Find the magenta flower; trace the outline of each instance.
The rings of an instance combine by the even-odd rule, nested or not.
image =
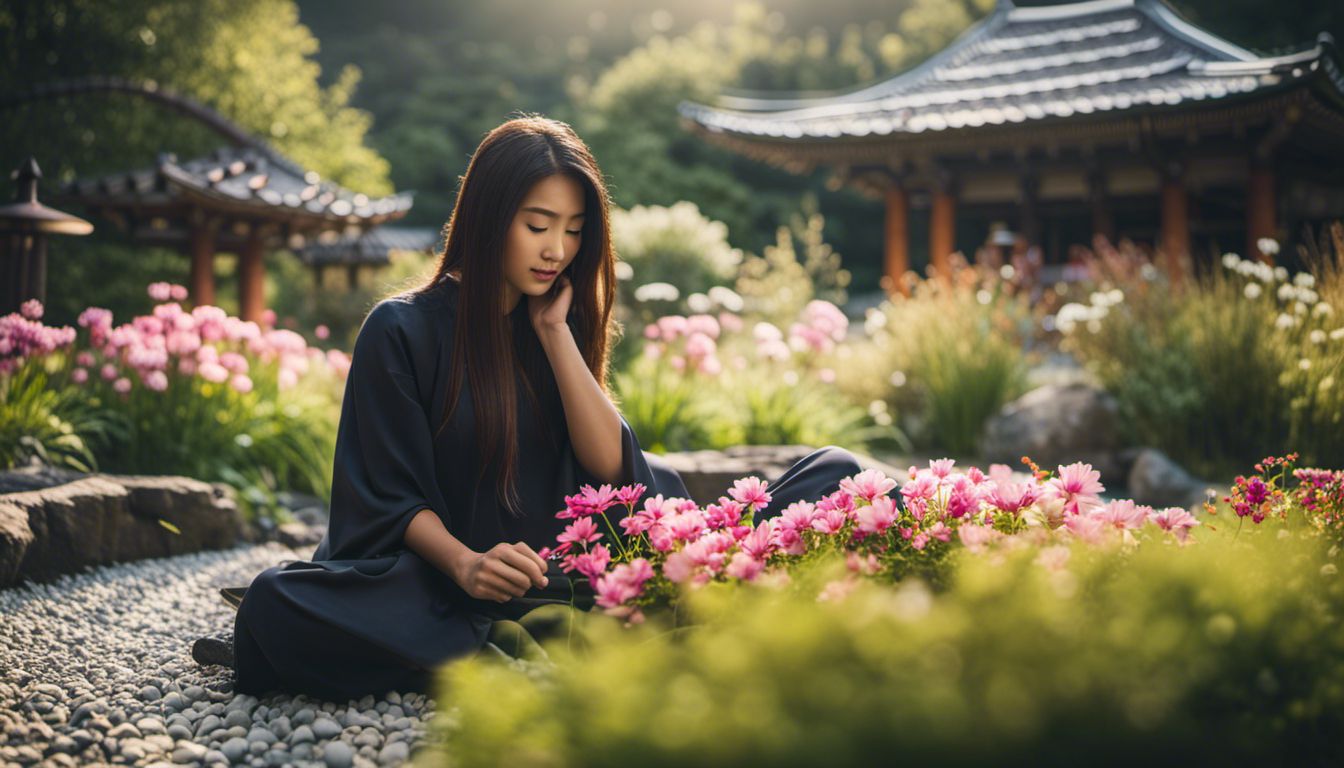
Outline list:
[[[800,532],[810,528],[816,515],[816,508],[811,502],[799,501],[788,506],[778,517],[779,524]]]
[[[628,507],[632,506],[637,503],[647,490],[645,485],[637,483],[632,485],[619,487],[616,492],[616,498],[617,502]]]
[[[111,363],[107,363],[102,366],[100,370],[100,375],[104,380],[111,381],[117,379],[120,374],[117,366]]]
[[[1114,500],[1090,516],[1106,525],[1120,530],[1141,528],[1147,521],[1148,516],[1152,509],[1145,506],[1137,505],[1131,500]]]
[[[839,533],[848,521],[848,515],[843,511],[834,508],[821,511],[812,519],[811,528],[827,535]]]
[[[855,508],[854,503],[854,496],[843,490],[838,490],[818,501],[816,507],[819,512],[825,511],[836,510],[844,513],[847,517],[852,517]]]
[[[954,483],[946,505],[946,514],[955,519],[978,512],[980,508],[980,495],[977,485],[968,477],[959,477]]]
[[[958,535],[962,543],[969,551],[976,552],[983,551],[990,542],[1002,537],[1002,533],[988,526],[978,524],[968,523],[960,526],[957,530]]]
[[[230,380],[230,386],[236,391],[243,394],[251,392],[253,388],[253,382],[246,374],[235,374]]]
[[[34,321],[40,320],[44,313],[44,308],[41,302],[36,299],[30,299],[21,303],[20,314],[25,318]]]
[[[89,372],[84,368],[75,368],[71,373],[72,381],[77,384],[82,385],[88,381],[89,377]]]
[[[806,544],[802,538],[799,529],[793,525],[785,522],[779,517],[769,519],[772,537],[771,542],[775,549],[785,554],[797,556],[806,553]]]
[[[852,477],[842,479],[839,484],[840,489],[856,497],[862,498],[871,503],[875,497],[886,495],[897,486],[897,482],[876,469],[869,469],[860,472]]]
[[[987,500],[991,505],[1005,512],[1015,515],[1020,514],[1022,510],[1032,505],[1037,499],[1038,487],[1027,483],[1009,483],[996,483]]]
[[[165,302],[171,300],[172,296],[172,285],[166,282],[155,282],[148,285],[148,294],[154,301],[161,302]]]
[[[1106,529],[1105,524],[1101,519],[1085,514],[1074,514],[1067,517],[1064,524],[1065,529],[1076,538],[1092,544],[1100,543],[1103,539],[1103,535]]]
[[[616,502],[616,491],[608,484],[604,484],[599,488],[595,489],[590,485],[583,485],[579,494],[565,497],[565,502],[567,506],[567,514],[563,515],[562,519],[587,516],[603,513]]]
[[[698,539],[707,529],[705,516],[697,510],[680,513],[664,519],[662,523],[676,541],[692,541]]]
[[[741,518],[743,510],[743,505],[725,497],[720,497],[719,504],[709,504],[705,509],[706,524],[713,529],[727,528],[737,525]]]
[[[561,565],[562,571],[567,572],[575,570],[592,580],[596,579],[604,573],[610,561],[610,552],[604,544],[595,544],[588,552],[570,554],[563,559]]]
[[[1065,513],[1075,515],[1100,505],[1099,493],[1104,492],[1104,486],[1099,482],[1100,472],[1092,469],[1092,465],[1079,462],[1066,466],[1059,466],[1058,475],[1048,481],[1047,485],[1053,495],[1065,501]]]
[[[947,457],[942,459],[929,461],[929,471],[936,477],[940,479],[946,478],[952,471],[955,465],[956,461]]]
[[[591,517],[582,517],[566,527],[562,533],[556,537],[559,543],[568,543],[587,544],[596,541],[604,536],[597,529],[597,525]]]
[[[130,392],[132,385],[129,379],[125,377],[120,377],[112,384],[114,391],[120,394],[126,394]]]
[[[894,500],[886,497],[878,497],[870,505],[861,507],[856,510],[857,531],[868,534],[882,534],[895,522],[899,515]]]
[[[727,576],[744,581],[753,581],[764,568],[764,563],[754,558],[745,552],[741,551],[735,553],[724,570]]]
[[[762,522],[739,540],[740,549],[752,557],[764,561],[774,550],[773,537],[773,528],[771,522],[767,520]]]
[[[206,381],[214,383],[221,383],[229,379],[229,373],[227,369],[215,362],[212,361],[200,362],[196,372]]]
[[[1185,509],[1178,507],[1170,507],[1162,510],[1150,516],[1151,520],[1162,529],[1172,533],[1182,544],[1188,540],[1190,529],[1200,524],[1198,520]]]
[[[169,382],[165,373],[161,370],[154,370],[144,375],[142,380],[146,387],[152,391],[161,392],[166,390]]]
[[[320,324],[315,327],[314,332],[315,337],[320,340],[327,340],[330,336],[330,330],[328,326],[324,324]]]
[[[736,480],[729,494],[735,500],[745,505],[751,506],[756,510],[763,509],[768,505],[772,498],[765,488],[769,484],[753,476]]]
[[[174,284],[170,286],[170,298],[174,301],[183,301],[187,299],[189,294],[185,286]]]

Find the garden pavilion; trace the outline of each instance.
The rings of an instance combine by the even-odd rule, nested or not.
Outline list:
[[[1332,38],[1321,32],[1312,48],[1264,58],[1196,27],[1160,0],[1098,0],[1045,7],[1019,7],[1001,0],[992,13],[922,64],[882,82],[839,94],[787,98],[725,93],[714,106],[685,102],[678,106],[684,125],[706,141],[798,174],[828,167],[832,189],[846,184],[885,201],[884,288],[905,291],[910,254],[911,210],[928,210],[928,257],[936,273],[947,275],[952,252],[980,243],[989,221],[1011,222],[1030,243],[1042,246],[1046,261],[1061,261],[1071,243],[1088,243],[1094,233],[1152,243],[1168,264],[1215,248],[1255,254],[1258,238],[1280,238],[1315,220],[1344,215],[1344,84]]]

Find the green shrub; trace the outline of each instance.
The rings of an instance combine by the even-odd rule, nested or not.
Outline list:
[[[544,644],[553,663],[498,663],[483,656],[449,665],[441,671],[439,699],[454,714],[439,726],[444,744],[425,761],[464,766],[508,764],[585,765],[869,765],[877,759],[946,765],[1128,765],[1145,760],[1169,764],[1337,764],[1344,756],[1344,636],[1338,629],[1344,598],[1333,541],[1272,522],[1249,529],[1222,528],[1183,548],[1171,540],[1137,548],[1072,546],[1064,554],[1025,547],[955,555],[953,577],[944,591],[912,578],[892,587],[867,581],[839,601],[816,598],[841,565],[823,562],[797,575],[790,590],[715,585],[692,596],[693,625],[672,631],[658,616],[630,629],[603,615],[573,614],[569,628]]]

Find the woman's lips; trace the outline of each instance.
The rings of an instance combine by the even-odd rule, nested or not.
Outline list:
[[[545,271],[532,268],[531,271],[537,278],[544,281],[548,281],[553,279],[558,275],[558,271]]]

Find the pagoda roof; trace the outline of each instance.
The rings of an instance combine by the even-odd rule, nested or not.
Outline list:
[[[222,148],[207,155],[183,162],[172,154],[161,154],[156,165],[146,169],[75,180],[61,187],[57,198],[104,210],[149,210],[161,215],[172,210],[218,212],[235,218],[285,222],[306,229],[334,229],[357,225],[370,226],[403,217],[412,206],[412,194],[403,193],[377,198],[357,193],[323,179],[277,153],[251,147]]]
[[[304,263],[315,266],[341,264],[387,264],[394,251],[416,251],[429,252],[442,242],[440,233],[432,228],[419,228],[388,226],[381,226],[355,236],[343,236],[329,242],[319,238],[300,249],[297,254]]]
[[[911,136],[986,126],[1055,122],[1083,116],[1171,109],[1202,102],[1219,102],[1313,83],[1339,108],[1344,110],[1344,78],[1335,59],[1333,38],[1322,32],[1314,46],[1281,56],[1260,57],[1191,24],[1160,0],[1091,0],[1047,7],[1016,7],[1006,1],[928,60],[890,79],[845,93],[808,97],[776,98],[739,94],[720,97],[718,107],[683,101],[677,109],[693,129],[709,134],[792,143],[846,138]]]

